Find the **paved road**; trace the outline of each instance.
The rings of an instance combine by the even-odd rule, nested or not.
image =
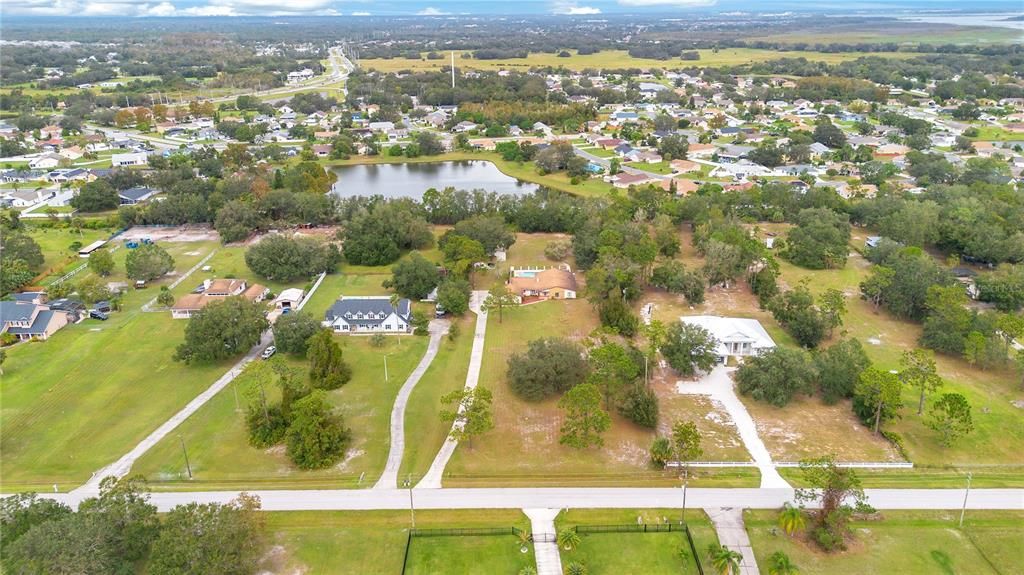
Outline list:
[[[678,508],[681,503],[681,488],[445,488],[445,489],[413,489],[416,509],[515,509],[538,508]],[[270,511],[311,510],[400,510],[409,508],[409,491],[402,489],[362,490],[273,490],[248,492],[260,497],[263,509]],[[776,509],[793,500],[793,489],[731,488],[689,488],[687,495],[688,509],[729,507],[759,509]],[[964,502],[964,489],[870,489],[866,491],[870,505],[882,510],[917,509],[959,509]],[[968,509],[1024,510],[1024,489],[971,489],[967,503]],[[163,512],[185,503],[227,502],[238,496],[239,491],[216,491],[212,492],[161,492],[151,494],[151,501]],[[91,493],[77,490],[70,493],[40,495],[75,506]]]
[[[465,389],[470,390],[475,389],[478,383],[484,349],[485,337],[487,322],[487,313],[482,306],[489,292],[479,290],[471,292],[470,308],[477,316],[469,366],[467,372]],[[416,488],[442,488],[442,479],[444,471],[457,446],[458,441],[449,436],[442,446],[431,465],[428,471],[417,485]],[[460,427],[463,423],[457,420],[452,425],[453,430]],[[460,405],[459,414],[464,410]]]
[[[448,322],[444,320],[432,320],[429,325],[430,339],[426,350],[419,363],[400,389],[393,406],[390,422],[390,445],[388,457],[384,471],[373,489],[393,489],[397,487],[397,475],[403,458],[405,442],[404,413],[411,393],[436,356],[442,339],[448,330]]]

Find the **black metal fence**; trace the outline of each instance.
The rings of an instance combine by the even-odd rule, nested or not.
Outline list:
[[[511,525],[511,527],[494,527],[460,528],[416,529],[410,529],[407,534],[407,538],[402,567],[401,574],[405,575],[412,541],[414,537],[437,537],[460,536],[503,536],[512,535],[521,538],[526,536],[532,541],[532,535],[529,535],[521,529]]]
[[[428,529],[410,529],[410,537],[430,537],[453,536],[481,536],[504,535],[512,535],[520,537],[524,534],[523,530],[513,526],[511,527],[490,527],[468,528],[450,528]]]

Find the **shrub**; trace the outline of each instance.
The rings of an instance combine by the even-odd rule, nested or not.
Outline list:
[[[635,385],[628,390],[619,407],[620,415],[641,426],[652,429],[656,428],[658,419],[658,399],[656,394],[649,388],[639,385]]]
[[[511,388],[524,400],[538,401],[566,391],[585,380],[590,370],[580,348],[569,340],[554,338],[544,338],[529,342],[527,351],[523,353],[513,353],[508,360],[508,378]]]

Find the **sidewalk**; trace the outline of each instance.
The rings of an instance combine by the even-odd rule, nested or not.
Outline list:
[[[558,509],[540,508],[542,509],[523,509],[523,512],[531,519],[531,528],[534,540],[535,557],[537,565],[537,575],[562,575],[562,569],[557,541],[557,536],[554,521],[560,510]]]
[[[743,558],[740,564],[740,575],[759,575],[759,570],[743,520],[743,510],[739,508],[706,508],[705,511],[712,521],[716,530],[720,544],[742,554]],[[698,549],[698,553],[705,550]]]

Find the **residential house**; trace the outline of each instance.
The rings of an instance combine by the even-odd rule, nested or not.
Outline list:
[[[576,299],[578,289],[575,276],[569,269],[553,268],[533,268],[517,269],[513,268],[508,283],[509,288],[521,301],[555,299]]]
[[[181,297],[170,307],[173,319],[187,319],[211,303],[222,300],[228,297],[238,296],[254,302],[263,301],[270,289],[258,284],[248,284],[246,280],[240,279],[225,279],[207,279],[194,292]]]
[[[148,161],[148,155],[144,152],[131,152],[133,153],[119,154],[115,154],[111,156],[111,165],[114,167],[137,166],[147,165]]]
[[[400,299],[394,307],[389,296],[344,297],[344,295],[327,310],[323,325],[339,333],[387,333],[398,334],[412,332],[411,302],[407,299]]]
[[[694,161],[683,159],[678,159],[670,161],[670,165],[672,172],[677,174],[682,173],[700,172],[701,165]]]
[[[63,158],[55,153],[46,153],[29,160],[28,167],[32,170],[49,170],[57,167]]]
[[[8,333],[23,341],[34,338],[43,340],[47,339],[54,333],[71,322],[71,316],[63,311],[55,310],[45,304],[35,302],[37,298],[27,301],[22,301],[18,298],[14,301],[0,301],[0,333]]]
[[[146,201],[159,192],[148,187],[133,187],[119,192],[120,205],[134,205]]]
[[[625,189],[633,185],[638,185],[650,182],[655,179],[646,175],[622,172],[611,177],[611,181],[614,187]]]
[[[757,319],[703,316],[684,316],[679,319],[689,325],[700,327],[708,331],[716,341],[715,353],[719,363],[724,363],[728,357],[744,357],[756,355],[776,347],[775,343]]]

